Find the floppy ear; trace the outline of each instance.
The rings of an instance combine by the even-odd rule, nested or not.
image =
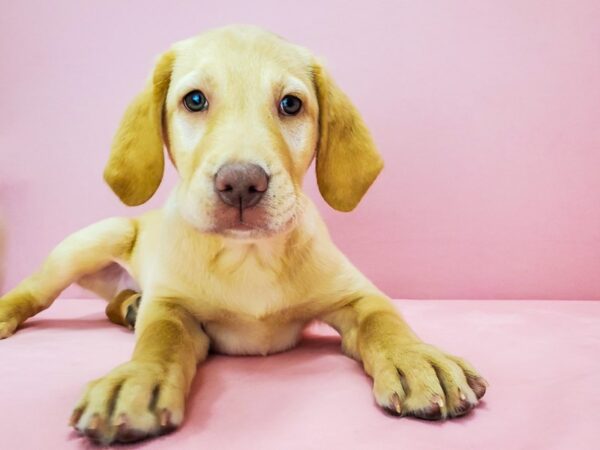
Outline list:
[[[383,161],[378,152],[367,128],[355,107],[320,65],[315,65],[313,69],[314,81],[319,104],[319,123],[320,133],[316,157],[316,173],[320,193],[330,206],[341,211],[350,211],[354,209],[383,168]]]
[[[164,104],[170,81],[173,63],[175,58],[173,52],[169,51],[161,55],[155,67],[153,74],[146,87],[132,102],[125,112],[112,144],[110,156],[104,172],[104,179],[122,202],[130,206],[136,206],[144,203],[151,198],[159,186],[163,176],[164,164],[162,130],[162,117]]]

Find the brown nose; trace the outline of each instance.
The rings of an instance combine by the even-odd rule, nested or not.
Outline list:
[[[219,196],[223,202],[236,208],[245,209],[257,204],[267,190],[269,181],[267,173],[259,166],[255,164],[245,163],[231,163],[221,167],[217,173],[214,182],[215,188]]]

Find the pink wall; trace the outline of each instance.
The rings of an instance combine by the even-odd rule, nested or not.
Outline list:
[[[9,230],[6,288],[30,272],[60,239],[73,230],[107,216],[134,212],[122,207],[100,179],[110,141],[125,104],[141,86],[155,56],[172,42],[214,26],[232,23],[259,24],[304,45],[325,57],[333,73],[362,111],[386,159],[386,169],[360,208],[350,215],[333,212],[318,202],[338,243],[354,262],[394,297],[437,298],[600,298],[600,4],[597,0],[559,1],[506,0],[488,1],[317,1],[280,0],[196,1],[39,1],[2,2],[0,19],[0,209]],[[174,178],[172,173],[151,206],[159,206]],[[306,185],[313,198],[318,198],[312,176]]]

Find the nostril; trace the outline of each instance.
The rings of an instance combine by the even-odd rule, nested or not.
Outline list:
[[[226,184],[222,190],[222,191],[226,192],[224,191],[232,191],[233,189],[232,185],[228,184]]]
[[[251,193],[261,193],[261,194],[266,192],[268,188],[269,180],[268,176],[263,172],[262,174],[258,174],[249,186],[248,191]]]
[[[252,185],[248,187],[248,192],[253,193],[263,192],[265,191],[260,191],[256,186]]]

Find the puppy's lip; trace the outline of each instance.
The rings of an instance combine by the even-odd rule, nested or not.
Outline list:
[[[261,206],[257,205],[247,208],[241,211],[239,209],[228,206],[221,205],[218,209],[215,210],[213,215],[214,231],[217,232],[230,230],[247,231],[258,230],[256,231],[264,230],[268,228],[269,217]]]
[[[245,238],[249,237],[256,238],[263,238],[287,232],[295,222],[297,215],[295,214],[291,217],[281,226],[281,216],[271,216],[264,206],[259,203],[243,210],[240,217],[240,210],[229,206],[221,205],[217,206],[212,212],[212,223],[209,229],[205,229],[206,232],[227,237]]]
[[[268,230],[268,228],[265,223],[261,222],[248,222],[237,220],[227,220],[229,221],[216,222],[210,231],[217,234],[227,235],[233,233],[247,234],[248,233],[257,233],[264,232]]]
[[[235,224],[226,228],[229,230],[246,231],[259,230],[264,228],[263,226],[250,224],[240,221]]]
[[[266,238],[271,236],[275,234],[266,228],[246,225],[247,226],[239,226],[216,229],[213,229],[212,232],[225,238],[244,239],[244,240],[249,239],[253,240],[257,239]]]

